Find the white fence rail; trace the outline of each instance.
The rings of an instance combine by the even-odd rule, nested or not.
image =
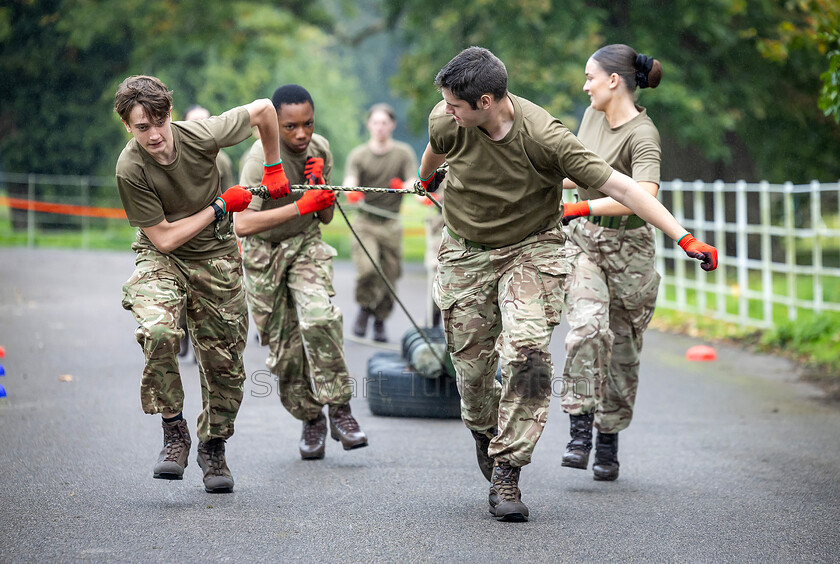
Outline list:
[[[758,183],[690,182],[674,181],[661,183],[659,198],[681,223],[699,239],[716,246],[719,252],[719,268],[709,273],[701,270],[698,262],[686,258],[682,250],[660,232],[656,232],[657,254],[656,267],[662,278],[658,304],[663,307],[711,317],[745,326],[767,327],[809,312],[840,312],[840,182],[824,184],[813,182],[803,185]],[[64,176],[0,173],[0,186],[8,195],[32,201],[46,200],[51,202],[83,206],[121,207],[113,177]],[[82,232],[82,245],[86,246],[89,232],[95,227],[114,228],[127,225],[125,220],[93,220],[86,217],[57,217],[59,229],[62,221]],[[36,211],[17,210],[17,220],[24,220],[30,247],[34,238]],[[568,191],[563,198],[570,202],[574,196]]]
[[[781,321],[795,319],[804,312],[840,311],[840,183],[821,184],[815,181],[804,185],[735,182],[689,183],[677,180],[662,183],[659,198],[672,212],[678,221],[700,240],[716,246],[719,252],[719,268],[711,273],[702,272],[697,263],[685,260],[683,251],[657,230],[657,269],[663,276],[658,304],[664,307],[712,317],[744,326],[771,327]]]

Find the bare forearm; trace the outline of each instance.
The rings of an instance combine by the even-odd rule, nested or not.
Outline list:
[[[216,219],[213,207],[208,207],[193,215],[171,223],[165,220],[154,226],[141,228],[152,243],[160,252],[168,253],[178,248],[193,238],[212,222]]]
[[[422,156],[420,166],[418,172],[419,176],[424,179],[430,176],[445,162],[446,156],[442,154],[437,154],[432,151],[430,144],[428,144]]]
[[[611,197],[589,200],[591,215],[604,216],[620,216],[629,215],[634,213],[631,209],[620,203]],[[642,181],[638,183],[645,191],[656,197],[658,190],[658,184],[651,182]]]
[[[251,120],[251,125],[257,127],[263,147],[265,164],[275,164],[281,160],[279,145],[279,129],[276,112],[271,101],[267,99],[259,99],[247,105]]]
[[[243,236],[254,235],[266,231],[275,227],[298,216],[297,209],[293,202],[281,207],[262,211],[248,210],[234,214],[234,229],[237,236]]]
[[[617,171],[613,171],[612,175],[600,189],[603,193],[612,198],[614,203],[622,204],[628,208],[628,213],[634,213],[643,219],[661,230],[674,240],[678,240],[688,231],[681,226],[667,209],[650,193],[629,177]],[[605,198],[589,201],[592,209],[592,215],[612,215],[596,209],[597,203]],[[604,207],[610,205],[609,201]]]

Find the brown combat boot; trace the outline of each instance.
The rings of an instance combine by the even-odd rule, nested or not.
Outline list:
[[[529,515],[528,507],[521,500],[521,493],[518,486],[518,482],[521,468],[512,466],[506,462],[497,460],[493,468],[492,483],[489,494],[490,513],[494,515],[498,521],[515,522],[528,521]]]
[[[303,428],[299,448],[302,459],[306,460],[317,459],[323,459],[325,454],[325,440],[327,436],[327,421],[322,410],[315,419],[303,422]]]
[[[329,406],[330,433],[333,439],[340,441],[345,451],[367,446],[367,438],[352,414],[349,404],[339,406]]]
[[[619,475],[619,462],[617,457],[618,447],[618,433],[603,433],[599,431],[596,438],[595,453],[595,458],[593,466],[594,479],[598,481],[613,481],[617,479]]]
[[[199,443],[197,461],[203,472],[203,480],[206,492],[211,493],[230,493],[233,491],[234,481],[227,466],[225,458],[225,440],[220,438],[216,438],[204,443]]]
[[[367,308],[361,307],[357,316],[352,330],[354,335],[358,337],[364,337],[366,333],[369,320],[371,312]]]
[[[191,441],[186,421],[182,419],[171,423],[162,422],[164,438],[164,445],[153,471],[153,477],[157,479],[181,480],[185,469],[188,464],[188,457],[191,445]]]
[[[589,458],[592,447],[592,426],[594,418],[594,413],[588,413],[590,414],[570,415],[570,431],[571,439],[567,446],[562,458],[561,466],[582,469],[587,469]]]
[[[476,452],[478,465],[483,475],[488,481],[492,481],[492,476],[494,464],[494,460],[489,456],[488,451],[491,440],[497,433],[495,427],[483,432],[472,430],[471,431],[476,443]]]

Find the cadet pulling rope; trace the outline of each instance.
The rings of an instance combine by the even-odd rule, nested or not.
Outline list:
[[[442,210],[442,205],[426,191],[418,180],[415,184],[413,189],[397,189],[374,187],[351,187],[328,185],[290,185],[290,192],[304,192],[310,190],[329,190],[343,192],[362,192],[391,193],[407,195],[418,195],[427,197],[435,205]],[[392,295],[404,312],[411,323],[426,343],[437,360],[445,367],[445,360],[439,356],[437,350],[413,318],[398,296],[395,290],[380,267],[373,258],[357,234],[340,204],[336,202],[337,207],[351,232]],[[217,239],[224,241],[233,236],[233,214],[228,212],[228,230],[225,234],[221,232],[222,221],[215,221],[215,235]],[[265,186],[254,186],[245,188],[254,195],[266,200],[271,197],[268,190]],[[445,162],[438,170],[445,172],[449,166]]]

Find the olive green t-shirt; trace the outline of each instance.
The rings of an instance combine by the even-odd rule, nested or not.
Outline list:
[[[602,159],[589,150],[557,119],[540,107],[523,98],[508,94],[514,109],[514,124],[502,140],[494,141],[478,127],[459,127],[451,116],[445,113],[445,102],[440,102],[431,113],[429,120],[429,133],[431,148],[434,153],[445,154],[449,167],[445,180],[446,192],[443,220],[450,229],[469,240],[496,247],[517,243],[533,233],[556,226],[562,217],[560,211],[562,180],[567,177],[576,183],[596,189],[602,186],[612,173],[611,167]]]
[[[629,121],[615,128],[611,128],[604,113],[589,107],[585,112],[578,134],[579,139],[608,163],[616,170],[625,174],[638,182],[645,181],[660,184],[661,143],[658,131],[643,107],[636,106],[640,113]],[[578,194],[581,199],[597,199],[605,196],[601,191],[578,187]]]
[[[215,162],[221,147],[235,145],[251,135],[249,111],[244,107],[239,107],[205,120],[173,122],[171,126],[175,149],[175,161],[168,165],[161,165],[132,138],[121,153],[116,166],[117,187],[130,224],[139,228],[155,226],[165,220],[174,222],[197,213],[208,207],[221,192],[220,176]],[[214,236],[214,221],[190,240],[171,252],[176,257],[189,260],[219,257],[237,250],[235,238],[222,242]],[[141,228],[137,237],[136,248],[156,249]],[[230,224],[226,217],[221,228],[226,233]]]
[[[232,186],[237,184],[232,161],[230,157],[223,151],[219,151],[216,161],[216,164],[220,174],[221,187],[223,191]]]
[[[308,156],[324,159],[324,169],[323,174],[326,184],[329,184],[333,165],[333,160],[328,141],[318,134],[313,134],[311,141],[304,153],[293,153],[280,141],[280,152],[284,171],[291,184],[307,184],[304,175],[305,162]],[[274,243],[278,243],[289,237],[299,234],[309,228],[313,223],[318,221],[317,214],[312,213],[287,221],[253,236]],[[240,184],[247,186],[260,186],[264,170],[264,153],[261,141],[257,139],[242,162],[242,170],[240,176]],[[248,209],[259,211],[281,207],[303,197],[303,192],[292,192],[290,195],[276,200],[253,197]]]
[[[393,147],[386,153],[379,155],[373,152],[367,143],[353,149],[348,156],[346,161],[345,174],[355,176],[358,180],[359,186],[380,187],[389,187],[390,179],[397,178],[403,181],[416,176],[417,164],[416,155],[409,144],[398,141],[393,141]],[[398,213],[402,204],[403,196],[399,194],[375,193],[365,193],[364,204],[393,213]]]

